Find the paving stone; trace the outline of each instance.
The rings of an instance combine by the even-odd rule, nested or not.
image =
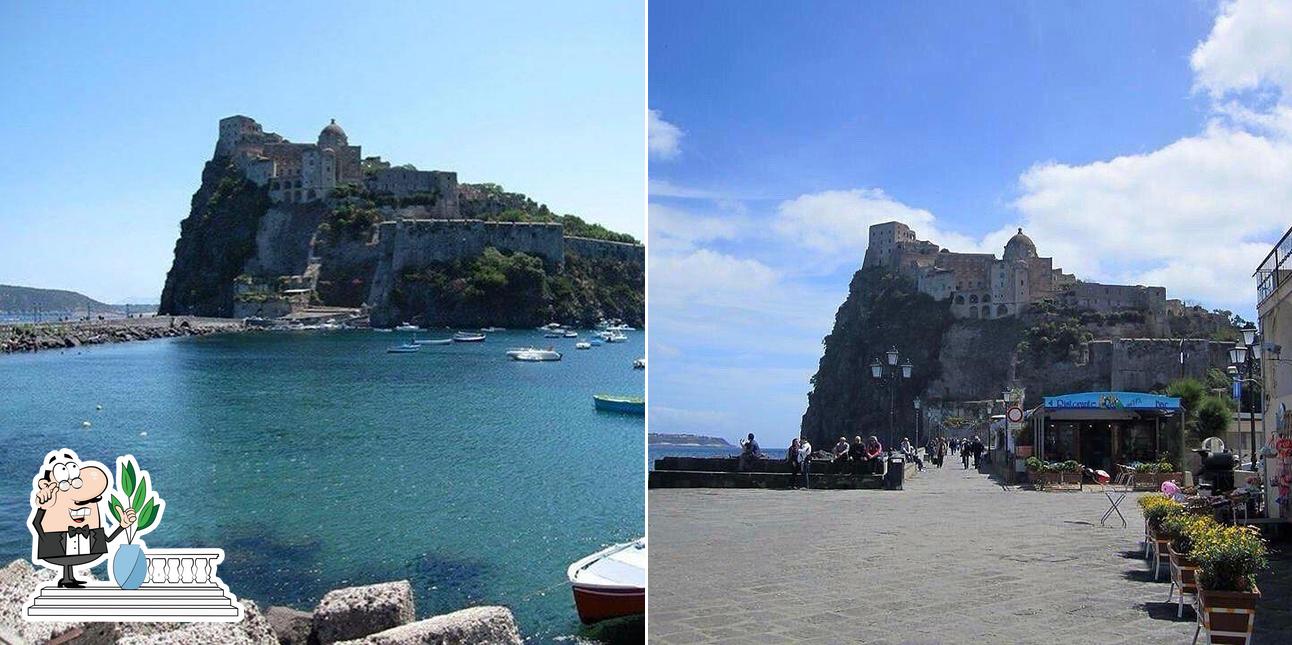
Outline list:
[[[649,494],[651,540],[650,629],[652,643],[764,642],[1019,643],[1096,642],[1189,643],[1196,625],[1190,607],[1177,619],[1175,602],[1167,604],[1168,576],[1155,581],[1142,553],[1143,520],[1131,494],[1120,505],[1128,523],[1098,524],[1109,503],[1099,491],[1052,493],[1002,489],[985,476],[956,469],[930,469],[899,491],[833,490],[652,489]],[[1271,569],[1259,575],[1262,597],[1253,644],[1292,643],[1292,557],[1284,546],[1273,553]]]

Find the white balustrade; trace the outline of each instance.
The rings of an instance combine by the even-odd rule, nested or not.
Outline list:
[[[218,579],[216,573],[217,564],[222,560],[223,554],[219,551],[206,551],[199,549],[151,549],[145,553],[147,561],[147,571],[144,584],[156,585],[171,584],[181,584],[214,585]]]

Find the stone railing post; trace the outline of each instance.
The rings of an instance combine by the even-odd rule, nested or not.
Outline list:
[[[154,549],[146,552],[147,564],[147,573],[144,583],[150,585],[188,585],[217,586],[217,565],[223,558],[221,551],[211,551],[199,549]]]

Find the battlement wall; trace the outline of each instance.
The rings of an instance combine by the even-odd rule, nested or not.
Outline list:
[[[565,252],[589,259],[606,259],[644,264],[645,258],[645,247],[640,244],[636,244],[602,240],[573,236],[565,236],[564,241]]]

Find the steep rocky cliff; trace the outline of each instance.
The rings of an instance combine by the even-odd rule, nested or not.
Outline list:
[[[407,321],[450,326],[533,326],[555,320],[573,324],[591,324],[606,316],[639,325],[644,321],[644,249],[629,236],[615,233],[570,215],[557,216],[524,195],[506,192],[496,185],[464,185],[461,202],[468,212],[447,217],[431,217],[422,197],[400,198],[370,192],[359,185],[345,185],[323,199],[301,203],[272,203],[266,191],[248,180],[226,159],[218,156],[206,165],[188,217],[183,222],[161,301],[161,313],[232,317],[254,316],[275,317],[306,306],[369,307],[373,324],[385,326]]]
[[[888,427],[889,391],[871,376],[870,363],[893,346],[914,363],[913,377],[898,384],[895,427],[910,428],[916,418],[911,400],[918,395],[930,407],[999,398],[1003,388],[1014,384],[1026,388],[1028,406],[1036,404],[1042,396],[1089,390],[1157,391],[1179,376],[1205,377],[1209,369],[1226,364],[1226,351],[1237,331],[1226,312],[1193,313],[1193,323],[1172,326],[1173,333],[1208,329],[1211,338],[1153,338],[1152,322],[1136,311],[1094,312],[1065,308],[1048,301],[1039,303],[1022,316],[990,320],[954,319],[947,301],[939,302],[919,292],[911,281],[877,266],[856,272],[846,300],[838,311],[832,332],[823,341],[824,349],[800,429],[812,442],[832,441],[840,435],[875,434],[884,436]]]
[[[160,302],[159,313],[225,317],[233,315],[234,280],[241,274],[247,261],[256,251],[256,237],[262,218],[271,206],[267,190],[249,181],[224,157],[218,156],[206,163],[202,173],[201,185],[192,198],[190,213],[181,223],[180,237],[176,243],[173,264],[167,276]]]

